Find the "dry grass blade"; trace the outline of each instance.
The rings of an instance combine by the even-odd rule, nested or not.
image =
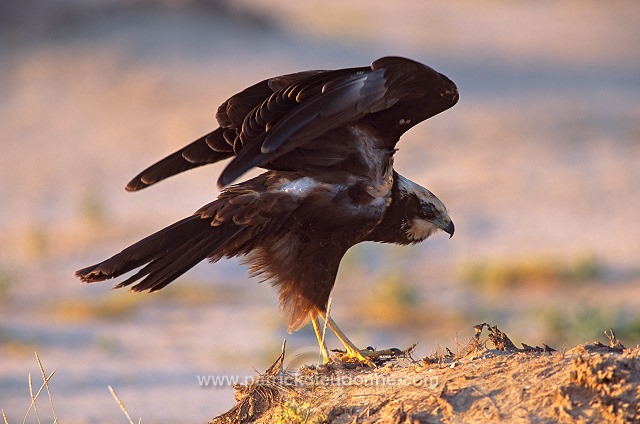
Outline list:
[[[4,423],[5,424],[9,424],[8,420],[5,413],[4,408],[1,410]]]
[[[118,405],[128,420],[129,424],[135,424],[132,419],[125,406],[113,388],[109,385],[108,388],[115,400]],[[141,418],[138,420],[138,424],[142,423],[141,422]]]
[[[36,403],[35,402],[39,395],[45,387],[45,386],[55,373],[55,369],[44,381],[34,396],[31,397],[31,403],[27,411],[23,420],[23,424],[26,423],[26,420],[32,408],[35,408]],[[31,380],[31,376],[29,373],[29,380]],[[54,422],[57,422],[55,417],[54,415]]]
[[[48,383],[50,378],[52,377],[56,370],[47,378],[44,369],[36,351],[35,356],[43,379],[43,383],[46,388],[49,399],[53,417],[53,423],[56,424],[57,422],[57,418],[55,412],[53,401],[49,387]],[[35,402],[34,404],[34,410],[35,408]]]
[[[57,417],[56,417],[52,398],[49,389],[48,383],[55,373],[57,371],[55,370],[47,377],[44,370],[41,362],[36,351],[35,353],[36,359],[40,369],[43,380],[43,383],[35,394],[33,394],[31,374],[29,374],[29,386],[31,398],[31,403],[25,414],[23,421],[23,424],[26,423],[27,418],[31,410],[32,409],[36,410],[36,401],[38,397],[45,387],[48,393],[53,416],[54,420],[53,423],[56,424],[57,422]],[[40,420],[38,416],[38,423],[40,423]],[[5,420],[6,423],[6,417]]]
[[[40,423],[41,421],[38,413],[36,401],[36,397],[34,395],[33,390],[32,377],[30,372],[28,375],[28,384],[31,402],[31,404],[36,415],[37,422]]]

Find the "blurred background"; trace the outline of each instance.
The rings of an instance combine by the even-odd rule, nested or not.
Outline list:
[[[144,422],[204,422],[233,405],[232,387],[200,388],[197,375],[249,376],[273,362],[285,337],[290,353],[315,351],[316,342],[310,327],[289,336],[272,288],[248,278],[239,261],[202,264],[156,295],[111,291],[112,284],[80,285],[72,271],[106,258],[144,236],[190,214],[215,197],[220,164],[195,170],[138,193],[124,193],[123,186],[140,170],[217,126],[214,117],[217,106],[229,96],[266,77],[303,70],[363,66],[384,55],[404,55],[434,67],[457,83],[461,96],[457,106],[409,131],[398,146],[396,170],[428,188],[447,204],[457,229],[451,241],[442,233],[415,247],[358,245],[343,260],[333,296],[332,315],[358,345],[404,348],[417,341],[416,357],[465,343],[479,322],[495,323],[517,343],[548,344],[560,350],[594,339],[606,340],[602,332],[612,327],[625,346],[640,344],[640,5],[633,1],[464,1],[454,2],[359,0],[354,1],[184,0],[6,0],[0,3],[0,296],[0,403],[10,423],[21,422],[29,406],[28,374],[37,388],[40,374],[34,355],[37,350],[47,373],[57,370],[49,385],[59,421],[75,423],[125,422],[106,386],[113,385],[133,417]],[[38,411],[43,422],[51,422],[47,399],[41,396]]]

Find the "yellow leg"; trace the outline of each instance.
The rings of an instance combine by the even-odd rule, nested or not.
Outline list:
[[[339,328],[330,316],[325,317],[328,327],[335,333],[338,338],[346,348],[346,359],[356,360],[374,369],[375,365],[367,356],[377,356],[376,352],[365,350],[361,350],[355,346],[343,332]]]
[[[359,362],[372,368],[376,367],[372,360],[382,357],[397,357],[403,353],[397,349],[388,349],[379,351],[369,350],[361,350],[344,334],[330,316],[315,309],[315,311],[308,312],[323,356],[323,363],[326,364],[330,362],[330,354],[325,343],[324,328],[321,327],[319,317],[325,318],[326,325],[330,328],[345,347],[346,353],[337,355],[339,360],[347,362]]]
[[[319,324],[318,315],[318,311],[310,311],[309,314],[321,351],[323,358],[323,364],[327,364],[330,361],[329,354],[324,338],[324,333],[321,329]]]

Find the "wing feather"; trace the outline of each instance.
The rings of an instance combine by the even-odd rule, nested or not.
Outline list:
[[[380,139],[375,146],[382,146],[381,154],[392,151],[401,134],[418,123],[453,106],[458,100],[457,88],[449,79],[428,67],[408,59],[396,57],[385,57],[375,61],[368,67],[342,69],[330,71],[314,70],[280,76],[261,81],[231,97],[219,107],[216,116],[220,128],[204,136],[143,171],[127,185],[127,190],[135,191],[186,170],[233,157],[218,179],[219,188],[226,186],[255,166],[276,170],[303,170],[308,168],[329,167],[353,158],[366,142],[337,129],[359,126],[367,128],[369,134]]]
[[[207,140],[215,140],[215,146],[221,145],[222,133],[221,128],[217,130],[198,139],[142,171],[127,184],[125,188],[128,191],[135,191],[140,190],[176,174],[201,166],[212,163],[225,159],[233,155],[233,152],[231,148],[213,150]]]

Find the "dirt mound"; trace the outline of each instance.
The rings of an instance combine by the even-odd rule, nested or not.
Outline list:
[[[398,358],[389,358],[387,362],[374,369],[351,365],[305,366],[293,373],[282,368],[284,360],[284,344],[281,356],[266,372],[247,385],[236,387],[237,405],[226,413],[213,419],[211,423],[251,422],[264,423],[370,423],[492,422],[506,419],[518,422],[637,422],[640,418],[640,348],[627,349],[610,333],[608,346],[598,342],[580,345],[566,352],[558,352],[547,346],[517,348],[505,333],[495,327],[482,324],[475,327],[476,335],[455,353],[450,350],[419,359],[411,357],[410,351]],[[489,335],[483,337],[485,327]]]

